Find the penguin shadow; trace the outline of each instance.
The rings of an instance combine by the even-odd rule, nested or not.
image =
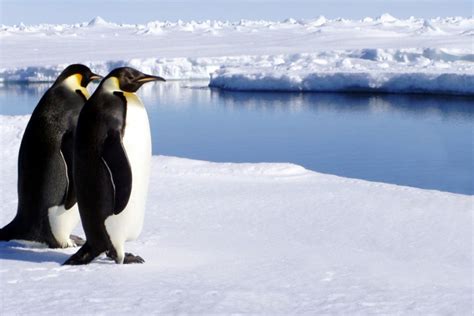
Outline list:
[[[20,261],[40,263],[49,262],[54,262],[60,264],[64,263],[70,256],[70,254],[60,252],[60,249],[53,249],[39,246],[35,245],[32,246],[23,244],[18,242],[11,241],[9,242],[0,242],[0,260],[5,260]]]

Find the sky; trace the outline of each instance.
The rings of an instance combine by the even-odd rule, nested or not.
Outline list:
[[[28,24],[51,23],[69,23],[86,22],[99,15],[106,20],[121,23],[145,23],[149,21],[162,20],[226,20],[236,21],[242,19],[253,19],[282,20],[287,18],[308,19],[323,15],[329,18],[338,18],[358,19],[368,16],[375,17],[387,12],[399,18],[405,18],[412,16],[427,18],[441,16],[473,16],[473,0],[329,0],[200,0],[138,0],[134,1],[120,0],[116,1],[104,0],[83,0],[79,1],[63,0],[0,0],[0,24],[12,25],[22,23]]]

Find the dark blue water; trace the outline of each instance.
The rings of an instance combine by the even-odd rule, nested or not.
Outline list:
[[[461,97],[352,94],[229,92],[208,89],[205,82],[171,82],[163,84],[153,84],[142,89],[140,94],[149,111],[152,129],[154,154],[168,155],[215,161],[248,162],[292,162],[316,171],[349,177],[466,194],[474,194],[473,178],[474,172],[473,147],[474,99]],[[7,85],[0,88],[0,114],[26,114],[31,112],[47,85]]]

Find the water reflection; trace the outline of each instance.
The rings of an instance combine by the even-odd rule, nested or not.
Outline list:
[[[469,194],[474,194],[472,175],[474,170],[472,147],[473,138],[474,98],[440,96],[369,94],[234,92],[220,91],[207,88],[207,82],[191,81],[187,82],[171,82],[145,85],[139,93],[149,111],[153,137],[154,154],[172,155],[214,161],[257,162],[290,162],[299,164],[316,171],[363,179]],[[0,86],[1,114],[25,114],[30,113],[49,84]]]
[[[27,94],[33,96],[42,95],[50,85],[45,83],[33,84],[18,84],[4,83],[0,83],[0,96],[4,97],[8,95],[13,96],[19,96]]]
[[[369,112],[373,113],[384,112],[404,113],[408,115],[421,115],[447,117],[457,117],[461,119],[472,119],[474,115],[474,97],[468,97],[421,95],[370,94],[358,93],[295,93],[243,92],[223,91],[216,89],[210,89],[210,99],[219,99],[224,106],[231,109],[244,107],[250,109],[256,109],[268,111],[286,111],[290,112],[307,111],[333,111],[338,113],[351,112]]]

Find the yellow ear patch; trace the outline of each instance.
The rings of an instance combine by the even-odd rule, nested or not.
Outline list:
[[[80,90],[85,97],[88,98],[90,97],[89,93],[87,89],[81,86],[81,82],[83,77],[81,74],[75,74],[68,77],[64,80],[64,84],[71,90],[73,91]]]
[[[102,85],[103,89],[112,93],[112,92],[117,91],[122,91],[120,88],[119,81],[117,77],[111,76],[113,77],[110,77],[105,80]]]
[[[81,74],[76,74],[72,75],[77,79],[77,81],[79,84],[80,85],[82,81],[83,77]]]

